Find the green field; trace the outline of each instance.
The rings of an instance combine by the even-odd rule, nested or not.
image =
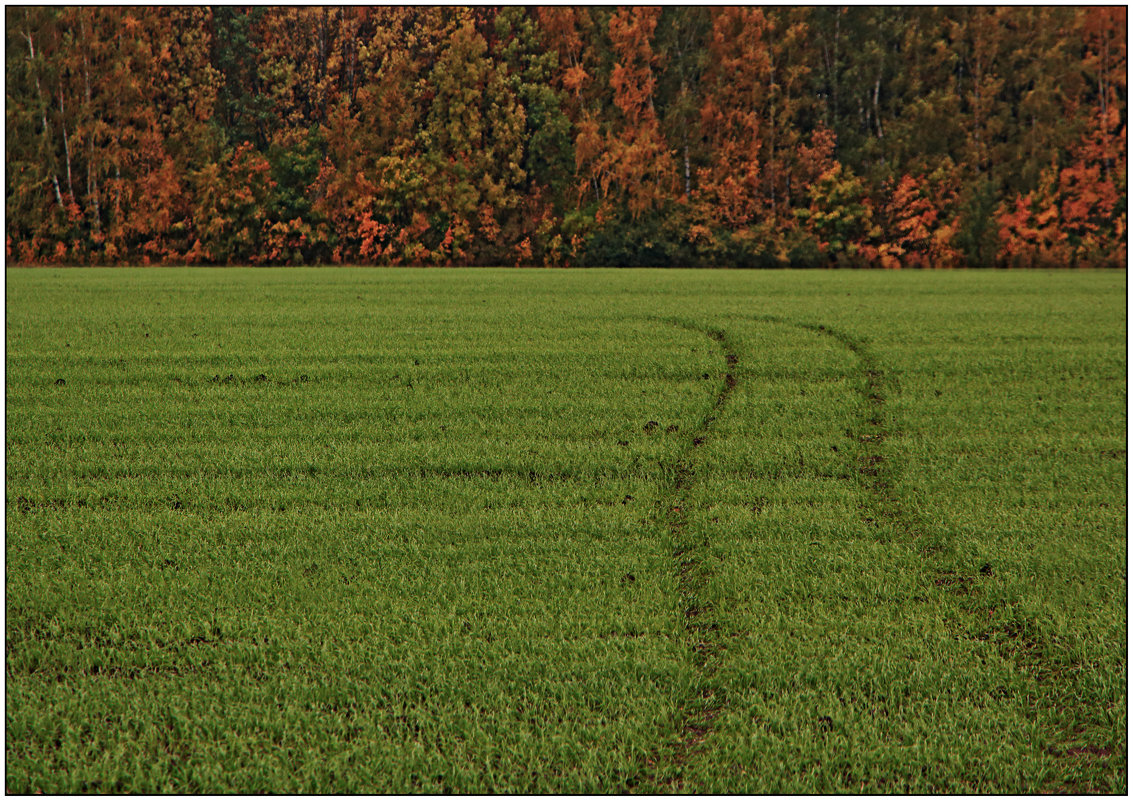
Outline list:
[[[6,789],[10,792],[555,792],[928,793],[1127,792],[1126,281],[1125,272],[843,272],[74,269],[6,272]]]

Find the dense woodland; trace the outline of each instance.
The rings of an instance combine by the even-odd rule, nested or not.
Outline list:
[[[818,266],[943,267],[1124,265],[1126,256],[1126,11],[1125,7],[506,8],[10,7],[6,9],[6,243],[8,262],[87,264],[290,264]]]

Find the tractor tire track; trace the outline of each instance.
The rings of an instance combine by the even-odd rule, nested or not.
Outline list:
[[[758,320],[801,328],[834,339],[857,357],[864,382],[860,391],[866,403],[855,438],[862,447],[856,468],[867,501],[861,515],[863,523],[872,528],[881,529],[880,521],[887,521],[903,544],[916,549],[926,566],[926,590],[946,594],[960,601],[981,595],[981,584],[993,575],[993,565],[985,564],[971,575],[964,575],[942,563],[948,547],[940,535],[934,535],[916,510],[906,504],[897,488],[901,467],[892,457],[886,440],[902,434],[887,405],[888,398],[899,393],[900,387],[896,376],[886,371],[865,342],[829,326],[798,322],[762,315]],[[1038,633],[1016,622],[994,624],[973,636],[968,624],[995,611],[985,605],[961,602],[943,621],[956,637],[983,642],[994,639],[999,641],[996,651],[1001,658],[1013,664],[1036,685],[1058,676],[1060,670],[1051,664]],[[1046,753],[1057,758],[1073,757],[1110,758],[1115,750],[1108,745],[1068,745],[1077,742],[1074,729],[1063,731],[1046,730],[1051,740],[1044,748]],[[1061,792],[1098,792],[1097,787],[1070,785],[1053,785],[1047,789]]]
[[[684,776],[686,766],[702,751],[716,720],[725,708],[726,690],[715,677],[726,652],[717,612],[703,596],[713,574],[709,557],[708,531],[693,531],[688,522],[687,496],[695,477],[695,449],[705,441],[738,382],[734,372],[739,360],[734,345],[725,331],[673,318],[657,320],[710,337],[722,349],[726,367],[722,386],[682,453],[672,463],[672,475],[657,518],[666,522],[670,535],[686,641],[695,670],[694,689],[678,708],[676,741],[659,744],[645,761],[644,768],[622,785],[629,792],[693,792]],[[980,595],[980,584],[993,574],[988,564],[971,576],[959,575],[945,564],[947,545],[940,532],[933,532],[915,507],[908,506],[898,487],[902,467],[893,454],[891,439],[902,434],[887,400],[901,392],[897,376],[883,366],[866,341],[826,325],[759,314],[747,320],[791,327],[832,339],[855,356],[859,364],[846,373],[857,378],[861,407],[845,436],[851,440],[852,472],[861,492],[860,521],[880,539],[913,549],[925,561],[925,594],[945,594],[952,597]],[[1042,643],[1016,624],[998,625],[975,636],[977,640],[999,639],[998,653],[1038,684],[1057,672],[1043,653]],[[1056,757],[1111,758],[1112,748],[1098,745],[1068,746],[1075,732],[1048,731],[1047,753]],[[989,611],[963,602],[941,621],[959,638],[974,639],[966,624]],[[1071,782],[1069,790],[1084,790]]]
[[[894,489],[899,470],[889,457],[886,440],[899,433],[886,406],[888,396],[900,392],[896,377],[886,372],[866,344],[844,332],[821,324],[796,323],[783,320],[776,320],[833,339],[857,357],[860,366],[859,371],[864,383],[859,391],[865,402],[865,409],[859,421],[859,430],[845,432],[862,446],[856,469],[869,503],[866,509],[874,514],[862,514],[862,521],[873,528],[880,519],[888,519],[899,530],[915,539],[920,538],[921,528],[918,521],[911,518]]]
[[[675,793],[683,791],[682,768],[703,746],[714,721],[724,706],[724,693],[715,680],[723,651],[716,610],[705,597],[705,590],[712,576],[709,554],[711,543],[706,530],[695,530],[689,525],[688,492],[695,479],[695,453],[707,440],[717,419],[738,383],[735,374],[739,359],[728,333],[720,329],[704,327],[680,319],[666,318],[658,321],[707,336],[720,348],[724,362],[724,374],[711,406],[688,436],[687,444],[671,465],[671,479],[661,499],[656,519],[664,521],[667,527],[679,597],[679,608],[683,618],[684,642],[695,670],[694,690],[677,709],[677,741],[661,745],[646,759],[643,773],[629,779],[625,784],[625,791],[653,792],[660,789]]]
[[[866,342],[838,329],[823,324],[799,322],[778,317],[761,315],[751,318],[756,321],[788,326],[832,339],[855,356],[858,361],[856,372],[861,382],[857,390],[864,404],[854,424],[845,434],[858,448],[854,472],[863,491],[862,522],[872,529],[880,528],[880,521],[887,521],[910,541],[919,541],[921,554],[930,558],[940,550],[940,544],[928,541],[923,523],[903,502],[896,488],[901,469],[892,457],[886,441],[902,433],[887,406],[888,399],[900,392],[900,384],[896,376],[885,369]]]
[[[687,643],[696,673],[695,689],[678,709],[677,742],[659,745],[645,762],[645,772],[626,781],[626,791],[689,793],[682,770],[703,749],[714,722],[724,709],[727,692],[715,678],[724,654],[723,638],[715,608],[704,599],[704,591],[712,576],[708,552],[711,544],[706,531],[696,532],[689,529],[686,497],[695,475],[693,453],[709,436],[713,425],[737,384],[735,369],[740,361],[734,345],[723,329],[699,326],[686,320],[667,318],[658,321],[706,335],[721,347],[725,362],[724,379],[711,407],[692,434],[690,443],[672,465],[673,478],[663,498],[659,516],[668,526]],[[882,446],[891,431],[884,409],[886,393],[897,386],[895,380],[888,377],[865,344],[843,332],[820,324],[810,324],[761,315],[755,321],[789,326],[835,339],[858,358],[865,383],[861,392],[868,405],[861,423],[864,432],[846,431],[864,446],[865,453],[859,460],[858,473],[873,502],[862,512],[863,521],[873,524],[875,517],[901,518],[904,514],[894,492],[891,470]]]

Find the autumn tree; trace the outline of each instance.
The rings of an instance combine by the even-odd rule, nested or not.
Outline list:
[[[817,178],[808,191],[811,201],[809,208],[797,211],[798,215],[817,238],[819,248],[836,266],[852,266],[868,263],[876,257],[877,253],[874,243],[880,232],[874,221],[874,208],[867,195],[863,181],[839,163]]]
[[[1126,249],[1126,10],[1119,7],[808,7],[804,8],[422,7],[83,7],[14,7],[6,11],[6,252],[13,261],[87,263],[316,263],[320,261],[433,264],[693,264],[731,266],[838,263],[863,265],[1124,264]]]
[[[886,202],[879,215],[881,245],[877,246],[879,265],[888,268],[912,267],[921,268],[951,267],[959,262],[959,253],[951,246],[955,232],[945,215],[951,193],[945,179],[930,180],[905,174],[891,188],[887,186]]]
[[[771,202],[763,190],[761,156],[764,152],[763,134],[770,83],[770,61],[766,39],[767,25],[762,9],[730,7],[715,10],[708,50],[710,57],[705,80],[704,100],[700,110],[701,131],[710,148],[710,165],[700,171],[699,190],[716,220],[732,227],[746,226],[765,214]]]
[[[678,177],[678,192],[689,200],[697,186],[697,174],[709,164],[708,151],[700,134],[700,115],[702,103],[702,79],[712,57],[706,47],[712,24],[710,9],[702,7],[681,7],[667,6],[662,9],[655,38],[658,52],[662,54],[655,93],[655,105],[663,134],[676,158]]]
[[[60,155],[57,112],[54,103],[58,82],[55,50],[59,43],[58,10],[53,8],[11,7],[6,10],[6,211],[8,256],[25,262],[56,257],[56,244],[62,244],[64,256],[78,210],[66,186],[63,160]]]
[[[432,98],[419,138],[430,188],[428,202],[434,236],[441,236],[433,249],[433,261],[448,263],[501,255],[501,223],[520,209],[520,191],[527,178],[523,169],[526,114],[512,90],[505,66],[489,57],[487,42],[467,19],[450,36],[426,82]]]
[[[245,142],[251,142],[259,148],[265,147],[271,138],[271,99],[263,92],[263,83],[260,75],[262,38],[262,24],[268,12],[265,7],[242,8],[229,6],[218,6],[213,11],[212,23],[213,27],[211,59],[213,66],[220,78],[215,113],[217,121],[223,130],[228,144],[235,147]]]
[[[522,166],[526,182],[520,193],[520,209],[504,220],[504,240],[515,243],[515,259],[526,264],[535,260],[552,263],[560,262],[564,248],[558,222],[569,208],[574,163],[571,124],[566,112],[564,91],[555,85],[554,78],[559,69],[559,53],[543,46],[543,35],[536,18],[517,7],[506,7],[495,18],[497,59],[505,67],[510,90],[524,111],[523,152]]]

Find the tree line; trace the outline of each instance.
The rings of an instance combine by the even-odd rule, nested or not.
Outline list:
[[[10,262],[88,264],[312,264],[979,267],[1124,265],[1126,256],[1126,9],[1122,7],[505,8],[272,7],[7,7],[6,12],[6,252]]]

